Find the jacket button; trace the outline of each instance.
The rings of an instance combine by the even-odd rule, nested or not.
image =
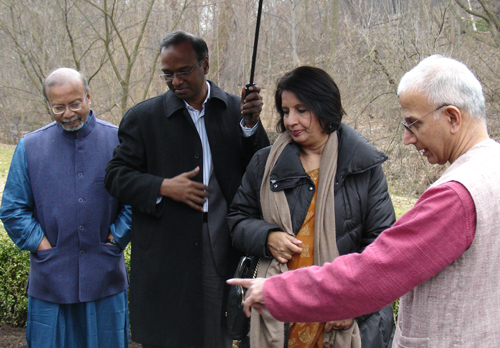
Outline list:
[[[197,153],[197,155],[196,153],[194,157],[197,159],[201,158],[200,157],[200,154]]]
[[[81,173],[78,173],[78,177],[83,177],[83,173],[79,172]]]
[[[80,254],[84,254],[84,251],[82,250],[81,249]]]
[[[81,199],[80,197],[78,200],[79,203],[82,203],[83,201],[82,197]]]
[[[309,187],[309,190],[312,191],[314,190],[314,187]]]
[[[278,187],[278,184],[274,184],[273,187],[276,188]]]

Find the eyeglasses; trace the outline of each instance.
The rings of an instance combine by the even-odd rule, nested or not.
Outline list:
[[[445,103],[428,113],[418,119],[414,121],[409,124],[405,121],[407,120],[403,120],[402,123],[405,129],[409,131],[410,133],[414,134],[411,128],[414,125],[419,121],[425,117],[435,112],[444,107],[452,105],[450,104]],[[405,116],[405,119],[410,117],[412,116]]]
[[[69,104],[68,106],[71,111],[78,111],[82,109],[83,105],[83,103],[87,97],[87,94],[85,94],[82,99],[84,100],[80,101],[76,101]],[[53,113],[57,115],[60,114],[64,113],[66,110],[66,105],[55,105],[50,107]]]
[[[174,73],[163,73],[159,74],[159,77],[163,79],[164,81],[169,82],[170,82],[176,77],[179,79],[184,79],[188,77],[192,72],[196,66],[197,65],[200,63],[198,61],[190,70],[186,71],[181,71]]]

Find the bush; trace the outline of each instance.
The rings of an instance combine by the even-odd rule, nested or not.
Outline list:
[[[26,324],[27,312],[27,295],[25,289],[28,280],[29,264],[29,253],[20,251],[14,244],[3,229],[0,230],[0,322],[4,322],[13,326],[23,326]]]
[[[131,247],[131,243],[129,243],[124,251],[124,259],[128,274],[130,274],[130,265]]]
[[[0,323],[4,322],[13,326],[25,326],[27,315],[27,306],[28,298],[25,290],[28,278],[29,268],[29,252],[19,250],[10,239],[4,229],[0,227]],[[128,271],[130,266],[130,243],[124,251],[126,267]]]

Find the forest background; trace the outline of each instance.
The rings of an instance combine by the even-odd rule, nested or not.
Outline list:
[[[273,99],[277,79],[298,65],[310,65],[322,68],[331,74],[339,86],[347,115],[343,120],[359,131],[390,158],[385,167],[391,190],[405,195],[420,194],[440,173],[442,168],[428,165],[426,160],[411,147],[403,147],[400,109],[396,92],[400,77],[425,57],[437,53],[458,59],[470,67],[482,83],[487,102],[487,113],[490,135],[500,140],[500,0],[264,0],[256,67],[255,81],[262,89],[264,108],[261,118],[266,129],[272,133],[277,119]],[[138,102],[166,91],[167,86],[159,77],[159,40],[168,33],[179,28],[206,39],[210,54],[210,69],[208,77],[226,91],[239,94],[249,78],[258,1],[238,0],[219,1],[209,0],[0,0],[0,143],[16,144],[23,135],[52,121],[41,91],[42,81],[52,69],[63,66],[77,68],[89,78],[93,109],[101,119],[118,124],[129,107]]]
[[[442,172],[442,167],[432,166],[412,147],[403,147],[401,114],[396,91],[400,78],[423,58],[436,53],[455,58],[465,63],[481,81],[486,99],[488,126],[491,137],[500,141],[500,0],[264,0],[256,67],[255,83],[261,87],[264,104],[261,119],[271,138],[275,138],[274,127],[277,120],[273,99],[276,81],[286,72],[300,65],[318,66],[331,74],[339,86],[347,116],[342,120],[360,132],[390,157],[384,166],[392,196],[398,209],[407,209],[405,198],[412,200],[424,191]],[[138,102],[166,91],[167,87],[159,77],[159,40],[173,30],[181,29],[203,37],[209,46],[210,68],[208,78],[228,92],[239,94],[249,78],[258,0],[0,0],[0,143],[15,145],[23,135],[49,123],[51,119],[41,89],[44,78],[54,68],[65,66],[80,70],[88,77],[93,109],[100,118],[117,125],[128,108]],[[0,288],[0,323],[5,313],[12,314],[17,304],[3,302]],[[5,280],[7,267],[0,254],[0,270]],[[4,180],[9,166],[1,166],[1,175]]]

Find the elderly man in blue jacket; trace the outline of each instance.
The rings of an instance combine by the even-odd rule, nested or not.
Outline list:
[[[76,69],[60,68],[49,74],[43,83],[43,93],[54,122],[27,135],[20,141],[14,153],[0,208],[0,217],[11,239],[22,250],[30,250],[30,269],[27,289],[28,293],[27,346],[33,348],[41,347],[62,348],[85,347],[89,348],[108,347],[128,347],[128,315],[127,292],[128,282],[123,252],[130,239],[131,210],[110,196],[103,185],[106,165],[112,156],[113,148],[118,144],[117,127],[97,119],[90,107],[90,94],[86,79]]]

